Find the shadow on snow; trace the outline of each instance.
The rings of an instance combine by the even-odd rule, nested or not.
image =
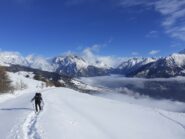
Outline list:
[[[29,108],[0,108],[0,110],[5,111],[33,111],[35,109]]]

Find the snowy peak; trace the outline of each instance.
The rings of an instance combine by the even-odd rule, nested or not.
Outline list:
[[[74,65],[77,69],[86,68],[87,68],[88,64],[84,59],[78,56],[74,55],[66,55],[68,56],[63,56],[55,57],[53,60],[54,64],[58,64],[60,66],[70,66]]]
[[[0,54],[0,65],[9,66],[13,64],[13,65],[17,65],[38,69],[45,71],[56,72],[60,74],[63,74],[67,76],[86,76],[93,75],[93,76],[105,74],[108,71],[103,71],[107,69],[102,69],[93,65],[91,65],[85,60],[81,57],[76,55],[72,55],[72,54],[64,56],[59,56],[54,58],[48,59],[41,57],[33,55],[30,55],[26,57],[21,56],[19,53],[9,52],[3,52],[1,53]],[[97,61],[97,64],[104,66],[102,62],[101,64],[101,61]]]
[[[130,59],[126,61],[125,61],[118,66],[117,69],[118,69],[118,73],[125,74],[127,75],[128,74],[132,73],[136,71],[143,66],[147,65],[147,64],[155,62],[157,60],[154,58],[133,58],[131,59]]]
[[[3,65],[7,65],[16,64],[26,66],[28,66],[28,63],[26,59],[18,53],[16,52],[0,52],[0,64]]]
[[[168,66],[176,66],[181,67],[185,65],[185,54],[181,54],[175,53],[165,58],[166,62]]]
[[[142,61],[142,59],[138,58],[135,58],[131,59],[127,60],[129,61],[125,61],[118,66],[118,69],[131,68]]]
[[[60,74],[64,74],[65,75],[74,77],[75,76],[95,76],[108,75],[108,70],[105,68],[100,67],[102,68],[96,66],[96,64],[94,65],[89,64],[88,62],[81,57],[74,55],[68,55],[66,56],[62,56],[54,58],[53,63],[58,66],[57,67],[56,72]],[[97,64],[101,65],[102,63],[97,61]]]
[[[80,73],[87,69],[88,65],[88,63],[82,58],[78,56],[70,54],[71,55],[63,56],[59,56],[54,58],[52,62],[53,62],[54,65],[56,65],[56,72],[60,74],[62,74],[70,76],[78,76],[82,74]]]
[[[132,68],[136,66],[140,66],[153,62],[157,61],[156,60],[155,58],[134,58],[130,59],[127,61],[125,61],[117,67],[120,69],[129,68],[127,69]]]
[[[20,53],[14,52],[0,52],[0,65],[6,66],[15,65],[19,65],[33,68],[38,69],[45,71],[54,71],[54,67],[52,65],[49,61],[49,60],[46,59],[41,57],[32,55],[25,57],[23,57]]]
[[[163,78],[170,77],[181,76],[185,76],[185,55],[183,54],[175,53],[171,55],[163,58],[159,58],[157,61],[147,65],[140,68],[131,75],[132,76],[143,77],[152,78],[156,78],[165,77]]]
[[[24,66],[36,69],[41,69],[39,70],[54,72],[68,76],[76,77],[77,76],[98,76],[114,74],[122,74],[126,76],[150,77],[166,77],[181,76],[185,76],[185,50],[182,51],[178,53],[175,53],[166,57],[155,59],[157,58],[135,58],[127,59],[129,60],[123,62],[119,65],[118,66],[110,67],[110,59],[99,59],[93,58],[93,61],[85,60],[87,59],[73,54],[71,54],[64,56],[60,56],[48,59],[39,56],[31,55],[30,55],[26,57],[21,56],[19,53],[13,52],[0,52],[0,65],[9,66],[13,64],[13,65],[17,65]]]

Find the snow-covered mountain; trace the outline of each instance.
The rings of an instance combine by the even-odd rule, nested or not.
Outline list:
[[[67,75],[72,76],[76,76],[80,74],[82,72],[88,67],[88,63],[82,58],[78,56],[73,55],[70,55],[66,56],[61,56],[55,57],[52,61],[53,64],[56,65],[56,72],[58,73]]]
[[[15,65],[19,65],[27,67],[29,67],[42,70],[47,71],[54,71],[54,67],[47,59],[37,56],[29,55],[31,56],[23,57],[20,53],[14,52],[0,52],[0,65],[6,66]]]
[[[81,76],[99,76],[113,74],[122,74],[126,76],[133,77],[133,76],[140,77],[154,78],[155,77],[168,77],[181,76],[185,76],[185,51],[181,51],[181,52],[170,55],[169,56],[156,59],[157,58],[132,58],[128,60],[123,62],[119,65],[116,67],[111,67],[103,61],[98,61],[93,64],[85,59],[83,57],[71,54],[64,56],[59,56],[52,58],[48,59],[37,56],[30,55],[30,56],[25,57],[21,56],[21,54],[14,52],[0,52],[0,65],[7,66],[14,64],[12,65],[19,65],[28,67],[38,69],[45,71],[55,72],[61,74],[74,77]]]
[[[92,65],[91,65],[85,60],[81,57],[74,55],[68,55],[66,56],[62,56],[56,57],[54,58],[52,63],[57,66],[56,71],[57,73],[66,75],[71,76],[93,76],[108,75],[108,69],[102,68],[103,67],[99,67]]]
[[[158,59],[156,62],[152,63],[150,63],[146,65],[145,66],[140,68],[131,75],[129,76],[146,77],[150,78],[159,77],[168,77],[181,76],[185,76],[185,54],[181,53],[175,53],[169,56]]]
[[[164,77],[168,77],[181,76],[185,76],[185,50],[183,50],[178,53],[174,53],[166,57],[158,58],[159,59],[151,58],[134,58],[124,62],[117,67],[117,73],[120,73],[130,77],[144,77],[149,78]]]
[[[12,64],[16,64],[19,65],[28,66],[29,65],[27,60],[22,56],[20,56],[22,55],[16,52],[0,52],[0,65],[10,66],[8,65]]]
[[[99,61],[96,65],[94,65],[88,64],[90,63],[82,58],[82,57],[75,55],[70,54],[65,56],[59,56],[52,58],[48,59],[41,57],[32,55],[25,57],[21,56],[19,53],[9,52],[0,52],[0,65],[6,66],[15,65],[19,65],[36,69],[39,69],[44,71],[57,72],[57,73],[69,76],[90,76],[107,75],[108,71],[105,67],[105,66],[106,65]]]
[[[117,72],[121,74],[125,74],[126,75],[131,73],[135,71],[143,66],[148,64],[151,63],[155,62],[157,60],[154,58],[134,58],[130,59],[126,61],[125,61],[118,66],[117,68]]]

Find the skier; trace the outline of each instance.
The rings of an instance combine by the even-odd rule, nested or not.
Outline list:
[[[35,95],[32,99],[31,101],[32,103],[35,99],[35,108],[36,112],[38,112],[38,108],[39,106],[39,111],[43,110],[42,109],[41,105],[41,101],[42,103],[43,101],[41,93],[35,93]]]

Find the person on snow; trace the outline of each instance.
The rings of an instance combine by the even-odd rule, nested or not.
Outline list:
[[[41,93],[35,93],[35,95],[32,99],[31,101],[32,103],[35,99],[35,109],[37,113],[38,111],[38,107],[40,112],[42,110],[41,103],[42,102],[43,102],[42,96]]]

